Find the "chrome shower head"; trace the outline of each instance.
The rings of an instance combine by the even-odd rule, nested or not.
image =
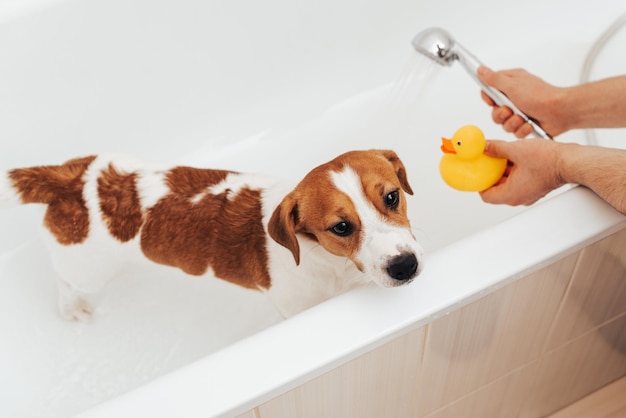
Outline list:
[[[435,61],[441,65],[450,66],[454,60],[458,59],[458,57],[454,52],[454,48],[455,44],[454,40],[448,32],[441,28],[433,27],[434,28],[429,28],[419,33],[413,38],[412,43],[413,47],[419,52]]]
[[[522,112],[512,103],[508,97],[498,90],[490,86],[485,85],[477,76],[477,70],[482,65],[480,61],[454,40],[450,34],[442,28],[433,27],[424,30],[416,35],[412,40],[412,44],[415,50],[433,60],[441,65],[447,66],[451,66],[454,61],[458,61],[479,85],[484,92],[499,106],[507,106],[533,128],[534,134],[538,137],[546,139],[553,139],[550,135],[542,129],[538,122]]]

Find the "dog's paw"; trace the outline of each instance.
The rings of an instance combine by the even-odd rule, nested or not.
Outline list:
[[[71,321],[88,322],[92,319],[93,313],[93,309],[91,305],[84,297],[81,293],[77,291],[64,281],[59,279],[58,284],[59,294],[58,305],[61,316],[65,319]]]
[[[69,321],[74,321],[81,322],[85,323],[91,321],[93,314],[93,308],[88,302],[81,298],[76,298],[71,301],[66,300],[60,301],[59,307],[61,316],[65,319]]]

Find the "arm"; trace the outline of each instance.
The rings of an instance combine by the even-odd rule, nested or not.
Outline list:
[[[577,86],[564,88],[554,86],[521,69],[499,71],[495,72],[483,66],[478,69],[478,76],[483,82],[496,88],[504,93],[524,112],[538,121],[546,131],[555,136],[572,129],[581,128],[605,128],[626,126],[626,76],[619,76]],[[532,132],[532,128],[507,107],[493,107],[492,117],[495,122],[501,124],[506,132],[514,132],[516,136],[523,138]],[[495,105],[483,92],[482,97],[490,106]]]
[[[530,205],[554,189],[568,183],[580,184],[589,188],[619,211],[626,214],[626,150],[587,146],[536,139],[530,139],[512,142],[498,141],[488,141],[485,153],[493,156],[509,159],[510,165],[502,179],[496,185],[480,193],[482,198],[487,203],[501,203],[513,205]]]
[[[626,150],[608,148],[593,146],[583,146],[575,144],[559,144],[561,151],[559,172],[564,182],[583,185],[589,188],[620,212],[626,214]]]
[[[567,129],[584,128],[614,128],[626,126],[626,76],[618,76],[564,89],[561,100],[558,104],[569,116]]]

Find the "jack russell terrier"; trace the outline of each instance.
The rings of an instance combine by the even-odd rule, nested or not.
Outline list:
[[[405,193],[412,194],[403,163],[392,150],[350,151],[312,170],[296,185],[259,176],[228,171],[185,167],[161,167],[120,156],[102,155],[73,159],[60,165],[13,169],[0,174],[0,205],[37,203],[45,205],[44,234],[58,278],[60,312],[65,319],[84,321],[90,320],[92,309],[85,296],[97,292],[129,263],[151,262],[176,267],[191,275],[217,277],[240,286],[264,292],[284,317],[288,317],[352,288],[373,282],[384,287],[394,287],[410,283],[421,271],[423,252],[412,233],[406,211]]]

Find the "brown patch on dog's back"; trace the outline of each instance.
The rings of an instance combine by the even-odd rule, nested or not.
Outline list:
[[[217,231],[213,248],[221,250],[214,253],[212,264],[217,277],[224,277],[244,287],[269,289],[271,281],[267,267],[268,263],[268,257],[266,249],[266,234],[262,224],[263,217],[260,191],[249,189],[241,189],[233,199],[227,200],[216,226]],[[225,218],[229,222],[222,222]],[[246,272],[243,276],[241,270]]]
[[[143,220],[143,215],[136,184],[137,173],[124,174],[117,171],[113,165],[110,163],[108,169],[102,171],[99,176],[97,181],[98,195],[103,221],[106,224],[111,235],[122,242],[126,242],[134,238],[140,230]]]
[[[141,248],[146,256],[156,262],[177,267],[191,275],[202,275],[211,267],[217,277],[251,289],[270,288],[270,279],[267,267],[268,259],[265,247],[265,233],[262,223],[262,210],[259,191],[245,188],[232,197],[230,189],[215,195],[208,192],[208,188],[222,182],[232,172],[217,170],[204,170],[178,166],[167,174],[166,182],[172,191],[148,211],[141,235]]]
[[[16,169],[9,171],[8,176],[20,196],[23,203],[38,203],[49,204],[44,219],[44,224],[56,238],[59,243],[64,245],[79,244],[87,238],[89,231],[89,214],[82,194],[84,185],[83,177],[88,167],[96,157],[93,156],[70,160],[62,165],[52,166],[43,166],[28,168]]]
[[[227,176],[234,172],[223,170],[199,169],[188,167],[176,167],[169,171],[166,177],[166,182],[172,193],[182,195],[188,197],[192,197],[206,191],[206,189],[223,181]]]

